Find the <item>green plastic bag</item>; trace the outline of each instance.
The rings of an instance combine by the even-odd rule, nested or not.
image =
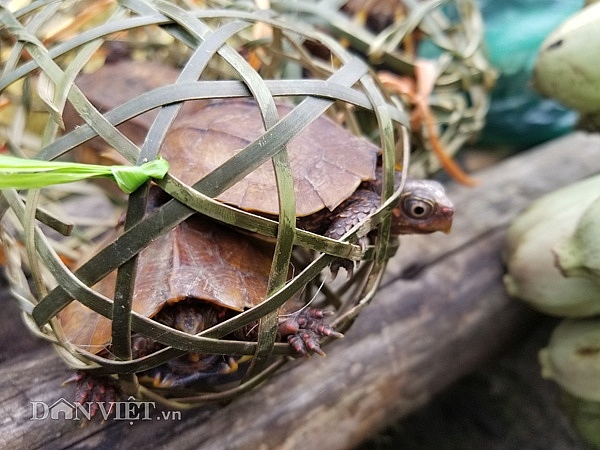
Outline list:
[[[479,5],[485,21],[485,37],[491,63],[499,72],[500,76],[491,96],[491,104],[486,123],[480,139],[480,144],[510,146],[526,148],[571,131],[577,118],[576,113],[563,107],[553,100],[543,98],[533,91],[530,85],[533,65],[542,41],[565,19],[583,7],[583,0],[507,0],[500,2],[496,0],[479,0]]]

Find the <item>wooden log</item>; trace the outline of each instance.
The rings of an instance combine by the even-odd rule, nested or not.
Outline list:
[[[540,369],[537,356],[541,348],[546,346],[553,330],[559,322],[558,318],[540,317],[540,321],[523,339],[519,339],[497,358],[455,383],[438,395],[424,407],[402,419],[360,446],[360,450],[378,449],[383,450],[409,449],[414,450],[427,450],[440,448],[467,449],[553,449],[590,450],[578,436],[561,407],[562,397],[559,386],[552,381],[539,379]]]
[[[476,175],[482,182],[477,189],[451,185],[449,191],[457,210],[454,229],[451,235],[403,238],[399,253],[390,264],[385,282],[373,303],[361,315],[345,338],[327,347],[328,356],[300,362],[275,375],[265,384],[224,407],[184,412],[180,420],[162,420],[158,410],[149,421],[109,421],[105,424],[93,423],[83,428],[71,420],[31,420],[32,410],[30,402],[42,401],[50,404],[62,397],[69,399],[73,394],[73,387],[59,387],[68,372],[48,345],[23,334],[18,337],[3,335],[3,348],[9,348],[11,339],[30,340],[31,345],[20,344],[21,352],[4,351],[0,371],[0,421],[3,425],[0,441],[1,448],[64,448],[79,443],[86,446],[116,447],[127,438],[127,447],[144,447],[255,449],[314,447],[336,449],[352,448],[382,428],[426,403],[432,396],[495,355],[530,326],[537,317],[520,303],[507,298],[501,282],[503,271],[500,254],[507,226],[517,213],[532,200],[552,190],[600,171],[600,137],[574,134],[512,158]],[[2,322],[17,320],[14,314],[1,318]]]

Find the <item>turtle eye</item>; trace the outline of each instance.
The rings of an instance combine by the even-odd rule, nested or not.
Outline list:
[[[407,199],[404,203],[404,208],[405,214],[414,219],[423,219],[429,217],[433,211],[433,205],[425,201],[418,199]]]

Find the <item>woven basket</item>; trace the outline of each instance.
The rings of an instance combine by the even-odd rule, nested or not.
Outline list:
[[[254,96],[269,127],[279,125],[282,132],[265,136],[245,149],[247,157],[225,165],[193,187],[168,176],[156,184],[176,200],[161,207],[161,213],[145,217],[138,206],[145,204],[147,191],[141,188],[127,199],[125,232],[75,270],[60,259],[82,247],[81,241],[69,252],[60,251],[69,243],[56,237],[54,230],[65,231],[68,220],[41,214],[42,206],[71,199],[64,189],[47,188],[21,196],[14,190],[3,191],[3,212],[10,210],[4,221],[3,235],[4,251],[9,257],[7,272],[12,289],[24,310],[27,324],[40,335],[54,342],[61,355],[75,368],[118,374],[138,396],[158,396],[147,388],[136,384],[131,375],[193,350],[201,354],[253,355],[252,367],[243,378],[223,392],[199,392],[178,402],[177,406],[227,398],[257,384],[289,359],[291,352],[286,344],[273,343],[278,308],[299,291],[317,292],[316,305],[334,310],[333,327],[341,332],[347,329],[362,307],[373,298],[387,259],[396,248],[383,238],[368,248],[295,231],[292,221],[282,219],[278,228],[273,222],[227,206],[210,199],[268,158],[278,159],[278,148],[324,112],[345,118],[345,122],[358,124],[354,109],[370,112],[374,126],[367,130],[356,126],[353,132],[378,134],[385,168],[390,174],[396,162],[395,141],[406,155],[405,112],[387,102],[371,76],[367,65],[344,50],[335,40],[306,26],[286,21],[267,11],[201,9],[189,11],[169,2],[133,2],[127,7],[107,4],[61,2],[35,5],[13,14],[3,10],[4,36],[14,41],[0,84],[14,107],[32,121],[33,113],[26,108],[39,101],[26,87],[48,85],[54,87],[54,95],[42,97],[50,120],[33,144],[13,136],[36,136],[26,119],[5,135],[10,148],[37,159],[48,160],[70,156],[92,138],[98,137],[132,165],[155,159],[163,138],[184,100]],[[63,336],[56,314],[75,299],[105,317],[113,318],[112,354],[130,355],[129,330],[156,338],[157,322],[132,312],[126,283],[117,286],[115,301],[89,288],[118,268],[118,281],[131,279],[137,254],[152,241],[189,217],[191,209],[221,222],[278,239],[267,298],[257,306],[182,342],[180,334],[161,325],[160,341],[168,347],[146,358],[116,360],[73,345]],[[182,65],[174,85],[161,86],[102,114],[73,83],[80,70],[97,62],[98,54],[117,38],[139,53],[158,48],[149,56]],[[121,133],[115,126],[150,109],[159,109],[141,148]],[[325,284],[326,268],[336,255],[364,261],[349,281],[336,286]],[[70,34],[68,29],[48,39],[43,24],[53,17],[76,17],[92,13],[94,4],[98,7],[92,21]],[[305,100],[293,112],[295,119],[280,123],[274,111],[274,97],[282,96]],[[389,227],[390,202],[348,237],[349,242],[377,227]],[[220,338],[259,319],[261,326],[256,343],[225,341]],[[86,123],[61,136],[59,131],[66,102]],[[308,43],[328,52],[326,60],[312,56]],[[241,53],[257,58],[255,70]],[[291,279],[286,279],[292,256],[295,272]],[[33,279],[34,290],[29,288],[25,273]],[[292,192],[289,179],[280,188]],[[86,226],[74,224],[79,236]],[[286,160],[281,158],[279,166],[286,171]],[[254,37],[261,26],[268,31]],[[388,235],[383,228],[378,235]]]
[[[288,169],[285,158],[279,158],[281,146],[324,112],[345,122],[355,134],[372,136],[382,149],[383,169],[390,177],[395,165],[408,155],[407,118],[400,106],[387,102],[364,62],[348,53],[336,40],[308,26],[283,19],[269,11],[220,9],[188,10],[172,2],[143,1],[116,3],[100,2],[37,2],[17,12],[2,11],[2,38],[12,46],[3,56],[4,72],[0,81],[0,91],[10,104],[15,121],[0,131],[7,147],[20,156],[44,160],[80,157],[74,154],[93,139],[115,150],[122,159],[133,165],[157,158],[163,138],[184,100],[251,96],[257,101],[268,126],[280,126],[281,133],[266,135],[244,149],[246,157],[227,163],[192,187],[170,176],[155,183],[175,200],[161,206],[160,213],[145,216],[143,206],[147,199],[147,189],[140,189],[126,198],[126,228],[114,241],[89,257],[89,249],[98,236],[112,227],[119,213],[115,211],[104,223],[69,214],[68,204],[109,199],[111,204],[124,200],[89,183],[72,188],[54,187],[28,191],[26,195],[10,189],[2,191],[0,206],[3,215],[2,241],[7,260],[6,271],[13,293],[23,309],[26,324],[37,334],[51,341],[71,367],[118,375],[130,393],[182,407],[231,398],[259,383],[291,358],[289,345],[274,342],[279,307],[297,293],[314,298],[315,305],[333,310],[332,327],[343,333],[375,294],[388,258],[396,251],[397,243],[387,240],[392,200],[400,193],[387,192],[381,209],[339,242],[294,230],[294,220],[283,220],[294,189],[285,175],[280,186],[282,217],[279,224],[225,205],[211,199],[263,162],[273,157],[282,172]],[[136,255],[158,237],[187,219],[193,212],[233,226],[278,240],[267,297],[258,305],[195,336],[187,336],[131,311],[130,281],[134,275]],[[125,42],[133,57],[182,67],[174,85],[160,86],[106,112],[101,112],[73,82],[81,71],[102,65],[107,46],[117,41]],[[203,354],[253,355],[252,367],[245,376],[215,393],[199,391],[176,400],[137,383],[134,374],[191,351]],[[75,300],[113,321],[111,352],[121,358],[97,354],[70,343],[63,335],[57,314]],[[149,110],[157,111],[144,145],[138,146],[115,127]],[[338,256],[362,262],[348,282],[329,284],[327,265]],[[131,331],[159,340],[166,348],[145,358],[131,359]],[[257,342],[224,341],[223,336],[259,320],[260,325]],[[303,100],[287,121],[280,121],[274,108],[276,96]],[[114,301],[90,288],[117,269],[118,279]],[[60,133],[65,105],[75,111],[83,123],[70,132]],[[350,243],[378,228],[376,244],[366,248]],[[314,47],[327,55],[322,59],[313,54]],[[294,275],[288,280],[288,269],[293,259]]]
[[[411,148],[411,174],[425,178],[443,168],[461,182],[470,183],[447,157],[454,156],[465,144],[474,141],[485,124],[485,117],[489,108],[489,91],[493,88],[497,74],[488,61],[484,40],[484,24],[476,1],[471,0],[272,0],[272,7],[284,14],[315,24],[337,37],[352,51],[363,56],[378,74],[391,71],[394,78],[400,78],[402,90],[387,89],[394,104],[403,104],[410,116]],[[433,119],[429,123],[423,117],[423,105],[431,111]]]

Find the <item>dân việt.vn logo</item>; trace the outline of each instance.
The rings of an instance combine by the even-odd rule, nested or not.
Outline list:
[[[106,402],[86,402],[81,404],[60,398],[52,404],[42,401],[31,401],[32,412],[30,420],[90,420],[94,416],[100,416],[104,421],[109,419],[127,421],[131,423],[135,421],[162,420],[181,420],[181,411],[155,411],[156,407],[155,402],[145,401],[136,401],[134,397],[130,396],[127,400],[123,401]]]

